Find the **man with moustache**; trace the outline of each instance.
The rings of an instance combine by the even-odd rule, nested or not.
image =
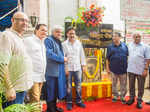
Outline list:
[[[120,41],[121,37],[121,34],[118,32],[114,32],[112,40],[113,40],[113,43],[112,44],[108,46],[107,50],[107,54],[106,67],[108,73],[112,75],[112,93],[113,95],[112,102],[116,102],[117,101],[119,96],[122,103],[123,104],[127,103],[125,101],[125,97],[127,90],[126,86],[127,84],[127,63],[128,49],[125,43],[124,43]],[[119,94],[119,93],[117,89],[118,79],[120,83],[120,96]]]
[[[63,31],[61,26],[57,25],[55,25],[52,30],[52,35],[48,37],[45,39],[46,53],[47,62],[46,71],[45,78],[46,76],[46,94],[47,94],[46,98],[47,108],[47,112],[63,112],[63,109],[57,107],[57,99],[61,99],[65,97],[66,95],[66,79],[65,75],[64,62],[67,62],[67,58],[64,56],[62,46],[61,44],[62,32]]]
[[[41,91],[43,84],[43,83],[45,80],[46,61],[46,51],[44,43],[44,40],[47,36],[47,26],[44,24],[37,24],[34,31],[34,35],[30,37],[26,37],[24,40],[25,46],[28,53],[32,60],[33,67],[33,71],[32,78],[34,83],[31,89],[30,91],[29,89],[29,93],[30,103],[36,102],[40,102]]]
[[[84,103],[82,102],[81,91],[82,74],[82,71],[85,72],[86,60],[83,48],[81,43],[78,39],[77,41],[75,30],[73,27],[68,27],[68,29],[66,31],[67,39],[63,44],[63,48],[65,56],[67,56],[68,60],[65,64],[65,68],[67,77],[67,98],[66,96],[67,102],[67,108],[68,110],[72,110],[73,105],[72,100],[72,78],[73,76],[74,80],[76,91],[76,105],[82,108],[84,108],[86,107]]]

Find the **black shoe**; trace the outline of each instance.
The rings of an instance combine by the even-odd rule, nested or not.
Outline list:
[[[142,109],[142,103],[141,102],[137,102],[136,106],[138,109]]]
[[[85,108],[87,106],[83,103],[76,103],[76,105],[82,108]]]
[[[126,104],[126,101],[124,97],[122,97],[121,100],[122,104]]]
[[[145,104],[150,105],[150,101],[146,102],[145,103]]]
[[[115,96],[112,98],[112,102],[117,102],[118,98],[119,97]]]
[[[64,112],[64,110],[62,108],[58,107],[56,107],[56,112]]]
[[[56,112],[55,103],[51,102],[47,102],[47,112]]]
[[[67,105],[67,110],[72,110],[72,103],[67,103],[67,104],[66,107]]]
[[[125,103],[128,105],[130,105],[134,103],[134,99],[130,99]]]

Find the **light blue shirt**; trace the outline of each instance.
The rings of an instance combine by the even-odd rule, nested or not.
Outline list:
[[[127,72],[130,72],[138,75],[142,75],[143,72],[145,67],[146,61],[146,59],[150,59],[150,50],[149,46],[144,44],[145,43],[134,44],[136,43],[130,43],[128,46],[129,53],[128,60],[128,65]]]
[[[73,44],[68,41],[70,40],[66,40],[62,45],[63,45],[63,48],[64,54],[67,58],[68,56],[68,61],[69,62],[65,63],[65,68],[69,71],[77,71],[81,70],[81,65],[86,65],[86,60],[83,48],[81,42],[79,40],[75,40],[75,42]]]

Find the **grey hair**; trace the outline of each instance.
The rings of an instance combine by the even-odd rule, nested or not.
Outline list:
[[[54,25],[54,27],[52,29],[52,33],[57,30],[62,30],[63,32],[63,27],[60,25]]]
[[[133,33],[132,36],[136,35],[140,35],[142,38],[143,33],[139,31],[137,31]]]

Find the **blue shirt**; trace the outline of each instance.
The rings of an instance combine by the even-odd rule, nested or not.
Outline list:
[[[123,74],[127,72],[127,63],[128,49],[126,45],[124,45],[126,44],[121,42],[119,46],[117,46],[113,44],[112,43],[109,47],[108,45],[107,51],[107,55],[106,59],[107,58],[109,62],[109,65],[110,71],[114,73],[115,74]]]
[[[128,47],[129,51],[128,63],[128,67],[127,71],[138,75],[142,75],[143,72],[145,67],[146,61],[146,59],[150,59],[150,50],[149,46],[142,43],[137,44],[133,43],[130,43]]]

